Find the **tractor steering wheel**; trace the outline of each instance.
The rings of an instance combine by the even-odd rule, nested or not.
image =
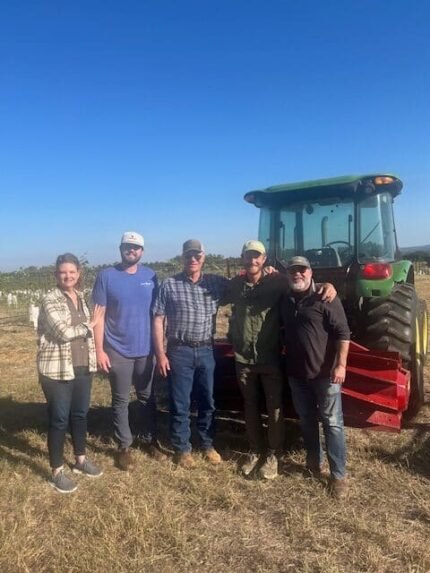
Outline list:
[[[337,241],[332,241],[326,244],[325,246],[330,248],[334,248],[331,246],[336,244],[341,245],[346,245],[347,249],[345,249],[340,254],[336,248],[337,256],[338,256],[340,260],[342,265],[349,261],[353,251],[353,247],[352,246],[349,242],[342,240],[335,240]]]
[[[352,246],[349,242],[341,240],[335,240],[325,244],[326,247],[330,247],[334,244],[342,244],[346,245],[350,248],[352,248]]]

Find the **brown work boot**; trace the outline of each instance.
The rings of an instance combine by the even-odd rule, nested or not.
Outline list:
[[[209,448],[205,450],[204,451],[204,456],[207,461],[213,465],[219,465],[222,461],[222,459],[219,453],[213,448]]]
[[[130,471],[134,469],[134,461],[131,453],[129,448],[120,448],[117,454],[116,464],[119,469],[123,471]]]
[[[142,450],[148,455],[152,458],[157,461],[165,461],[167,458],[166,454],[163,453],[161,449],[160,445],[158,441],[154,440],[154,441],[148,444],[143,444],[142,446]]]
[[[334,498],[338,499],[342,499],[346,496],[347,492],[347,484],[345,478],[341,479],[334,478],[330,478],[329,485],[329,489],[330,493]]]
[[[195,461],[191,453],[192,452],[176,452],[174,455],[173,460],[175,464],[185,469],[191,469],[196,466],[195,465]]]

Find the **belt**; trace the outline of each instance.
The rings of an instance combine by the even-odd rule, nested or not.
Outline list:
[[[168,341],[168,346],[188,346],[186,347],[196,348],[208,346],[212,346],[212,339],[210,339],[203,341],[184,341],[177,339],[173,338],[169,338]]]

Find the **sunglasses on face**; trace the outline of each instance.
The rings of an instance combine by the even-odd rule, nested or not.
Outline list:
[[[190,260],[195,259],[196,261],[200,261],[201,260],[203,255],[200,253],[187,253],[183,256],[186,260]]]
[[[141,249],[142,249],[142,247],[138,245],[132,244],[123,244],[122,246],[122,250],[127,251],[137,251]]]
[[[308,269],[308,267],[305,267],[297,266],[289,269],[287,269],[287,272],[292,275],[297,273],[297,272],[301,274],[305,274]]]

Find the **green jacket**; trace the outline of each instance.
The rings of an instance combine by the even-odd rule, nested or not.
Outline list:
[[[247,283],[246,275],[234,277],[229,283],[223,304],[232,304],[232,316],[230,320],[228,337],[233,346],[236,362],[253,365],[278,365],[280,360],[281,337],[280,332],[280,301],[283,295],[289,291],[288,283],[285,275],[265,276],[256,284]]]

